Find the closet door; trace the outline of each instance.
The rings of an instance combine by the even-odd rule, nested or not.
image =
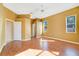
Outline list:
[[[14,22],[14,40],[22,40],[21,36],[22,37],[21,33],[22,35],[21,28],[21,22]]]
[[[11,41],[12,41],[12,22],[6,20],[5,25],[5,43],[7,43]]]
[[[1,39],[2,27],[2,18],[0,18],[0,48],[1,46]]]

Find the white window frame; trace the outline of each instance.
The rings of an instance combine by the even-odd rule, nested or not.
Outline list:
[[[69,16],[66,16],[66,33],[76,33],[76,29],[77,25],[76,24],[77,23],[76,20],[77,22],[76,18],[77,20],[76,15],[71,15]],[[71,16],[75,16],[75,28],[75,32],[68,32],[67,29],[67,17],[70,17]]]

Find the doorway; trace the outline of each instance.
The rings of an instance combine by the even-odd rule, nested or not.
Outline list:
[[[21,27],[21,22],[14,22],[14,40],[22,40],[22,34],[21,36],[22,32]]]
[[[42,29],[43,29],[42,25],[42,21],[37,20],[33,22],[32,25],[32,37],[36,37],[37,38],[41,37],[42,33]]]
[[[37,28],[36,37],[39,38],[40,38],[42,34],[42,23],[43,22],[39,21],[37,22],[37,26],[36,30]]]
[[[13,38],[12,37],[13,31],[12,33],[13,22],[9,21],[11,19],[5,21],[5,42],[6,44],[10,42],[10,40],[11,42]]]

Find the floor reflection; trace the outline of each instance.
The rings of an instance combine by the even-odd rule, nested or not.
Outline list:
[[[36,49],[29,49],[27,50],[22,52],[14,56],[57,56],[54,54],[49,51],[40,50]]]
[[[64,56],[78,56],[78,53],[76,49],[72,48],[66,48],[64,51]]]
[[[40,39],[40,47],[44,50],[48,50],[48,44],[47,40]]]

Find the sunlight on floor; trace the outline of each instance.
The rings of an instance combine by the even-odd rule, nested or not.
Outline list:
[[[48,51],[45,51],[43,52],[38,56],[55,56],[55,55]]]
[[[55,42],[55,40],[51,40],[53,39],[49,40],[44,38],[40,38],[40,41],[44,41],[51,42]]]
[[[44,50],[48,50],[48,42],[55,42],[55,40],[49,40],[41,38],[40,41],[40,47]]]
[[[29,49],[19,54],[15,55],[16,56],[35,56],[39,54],[39,53],[43,51],[41,50],[33,49]]]
[[[59,52],[53,51],[52,52],[53,54],[57,56],[59,55]]]
[[[46,51],[35,49],[29,49],[27,50],[22,52],[14,56],[57,56],[55,54],[57,53],[54,53],[54,54],[48,51]]]
[[[40,47],[44,50],[48,50],[48,44],[47,40],[42,40],[41,38],[40,43]]]

